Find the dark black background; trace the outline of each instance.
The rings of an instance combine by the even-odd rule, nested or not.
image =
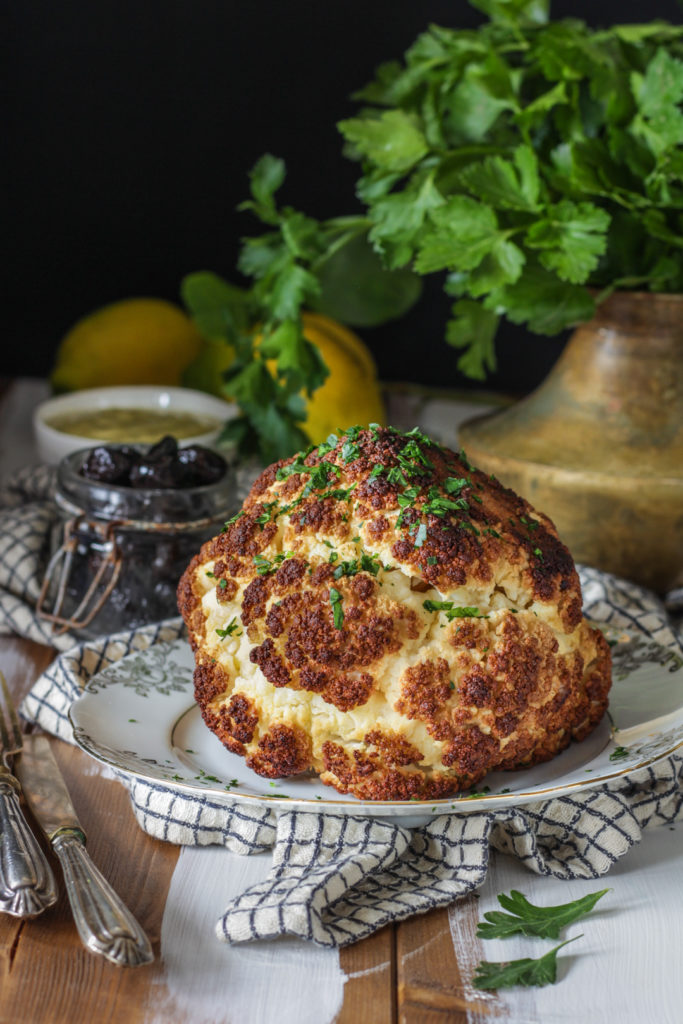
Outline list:
[[[206,268],[233,277],[240,236],[260,230],[249,216],[234,209],[247,195],[247,171],[264,150],[284,157],[289,171],[281,199],[319,218],[354,212],[357,166],[343,157],[336,121],[357,111],[350,94],[369,80],[378,62],[398,58],[430,22],[462,27],[478,25],[483,17],[463,0],[154,0],[62,0],[58,3],[29,1],[12,5],[5,35],[4,94],[9,97],[6,121],[6,229],[8,268],[0,374],[46,374],[62,334],[86,312],[122,297],[152,295],[178,301],[179,282],[187,272]],[[419,305],[402,321],[362,332],[375,353],[383,378],[450,387],[464,384],[454,367],[458,355],[441,340],[449,305],[431,280]],[[540,381],[561,350],[563,339],[536,338],[504,326],[497,343],[500,369],[486,386],[522,393]],[[576,16],[595,26],[658,18],[680,23],[681,10],[676,0],[602,0],[556,0],[553,17]]]

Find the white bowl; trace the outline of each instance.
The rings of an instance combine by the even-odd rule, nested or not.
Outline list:
[[[129,408],[192,413],[215,421],[215,427],[198,435],[181,439],[182,446],[197,444],[215,448],[225,421],[235,416],[237,412],[236,406],[212,395],[186,388],[142,385],[85,389],[46,400],[36,407],[33,417],[34,434],[39,457],[46,463],[58,463],[66,455],[77,450],[110,443],[136,443],[135,437],[127,441],[109,442],[101,439],[67,433],[51,425],[52,419],[57,416],[118,408]]]

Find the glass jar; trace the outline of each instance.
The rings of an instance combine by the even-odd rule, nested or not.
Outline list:
[[[108,634],[177,615],[176,590],[180,576],[203,542],[214,536],[239,505],[234,470],[231,466],[217,483],[189,488],[143,489],[113,485],[85,478],[79,474],[86,452],[81,450],[65,457],[58,467],[55,499],[60,515],[37,608],[39,616],[53,622],[56,632],[70,631],[83,639]]]

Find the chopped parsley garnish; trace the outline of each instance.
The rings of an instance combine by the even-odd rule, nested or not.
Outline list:
[[[444,517],[448,511],[467,511],[469,507],[466,498],[454,498],[444,497],[437,487],[430,487],[428,494],[428,500],[424,507],[424,512],[433,514],[438,517]]]
[[[257,518],[256,523],[262,526],[268,524],[274,516],[274,510],[278,508],[278,501],[274,501],[269,503],[265,503],[262,507],[263,510]]]
[[[239,511],[224,523],[223,531],[227,530],[230,526],[234,524],[237,520],[245,515],[245,511]]]
[[[350,494],[355,488],[357,486],[355,482],[348,488],[341,488],[327,491],[322,493],[318,496],[320,501],[330,497],[338,500],[346,500]],[[306,495],[305,490],[303,495]]]
[[[281,481],[286,479],[293,475],[297,474],[310,473],[311,467],[307,466],[303,461],[306,456],[304,453],[299,453],[293,463],[280,467],[276,473],[276,480]]]
[[[388,469],[387,474],[387,481],[391,484],[398,484],[402,486],[407,486],[408,482],[401,467],[395,466]]]
[[[341,593],[335,588],[330,588],[329,597],[333,612],[334,625],[337,630],[341,630],[344,622],[344,614],[342,604],[343,599]]]
[[[469,792],[463,799],[479,799],[485,797],[490,794],[490,787],[486,785],[480,790],[476,790],[473,786]]]
[[[211,579],[216,579],[215,575],[212,571],[208,570],[205,573],[206,576]]]
[[[280,564],[285,560],[292,557],[294,552],[289,551],[275,555],[272,561],[260,555],[254,555],[253,560],[258,575],[264,576],[276,571]]]
[[[358,566],[358,559],[352,559],[354,560],[343,561],[336,567],[333,573],[334,578],[337,580],[344,576],[353,576],[359,571]]]
[[[327,454],[335,448],[339,439],[336,434],[333,433],[328,435],[327,439],[318,446],[317,455],[321,457]]]
[[[383,464],[378,463],[374,465],[369,477],[371,479],[376,479],[385,472],[385,468]]]
[[[533,554],[540,560],[542,561],[544,556],[543,557],[543,553],[541,549],[537,547],[536,546],[533,550]]]
[[[306,497],[315,490],[323,490],[328,484],[333,476],[339,476],[341,472],[340,468],[331,463],[321,462],[319,464],[309,469],[310,477],[302,493],[302,497]]]
[[[346,465],[347,464],[359,458],[361,454],[359,445],[349,440],[342,445],[341,456]]]
[[[427,561],[428,565],[434,565],[438,564],[438,560],[437,556],[428,556]]]
[[[609,754],[609,760],[614,762],[621,760],[629,756],[630,752],[628,749],[622,746],[618,746]]]
[[[291,502],[286,505],[282,506],[280,510],[281,514],[288,514],[304,500],[303,495],[295,499]]]
[[[434,470],[433,463],[425,456],[416,440],[411,438],[398,454],[398,459],[400,464],[409,475],[414,475],[417,473],[424,475],[425,470]]]
[[[220,589],[225,589],[227,586],[227,580],[223,578],[219,581],[218,587],[219,585]]]
[[[216,628],[215,632],[222,640],[229,636],[233,636],[238,637],[242,635],[242,631],[237,620],[234,616],[225,628]]]
[[[397,501],[400,507],[404,509],[412,506],[419,494],[420,490],[418,487],[411,487],[397,496]]]
[[[371,555],[363,551],[360,558],[360,566],[361,570],[376,576],[381,568],[381,564],[378,555]]]
[[[454,606],[453,601],[444,601],[424,600],[423,605],[426,611],[433,612],[444,611],[448,620],[451,621],[456,618],[487,618],[488,616],[479,612],[478,607],[466,606]]]
[[[468,471],[474,471],[475,467],[471,464],[467,458],[465,451],[461,448],[459,452],[459,456],[460,460],[465,466]]]
[[[461,520],[459,524],[461,527],[466,529],[471,532],[477,536],[480,536],[480,531],[474,525],[474,524],[467,520]]]
[[[404,436],[409,438],[413,438],[417,440],[428,447],[438,447],[438,445],[427,435],[422,432],[417,426],[406,432],[405,431]]]
[[[469,478],[459,477],[449,477],[444,480],[443,485],[444,489],[449,494],[458,494],[467,486],[471,485],[471,481]]]
[[[415,501],[419,494],[420,489],[417,487],[412,487],[406,489],[403,493],[397,495],[397,501],[401,510],[395,524],[396,528],[400,528],[402,526],[405,513],[408,509],[413,507]]]

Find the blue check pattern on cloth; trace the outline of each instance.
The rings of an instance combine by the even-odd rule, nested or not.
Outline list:
[[[582,793],[509,809],[439,816],[423,827],[410,830],[391,820],[294,811],[280,812],[203,795],[189,795],[165,784],[118,776],[130,792],[134,815],[141,828],[159,840],[188,845],[220,844],[241,855],[272,850],[272,868],[267,878],[231,900],[216,924],[217,937],[233,943],[293,934],[327,947],[342,947],[366,937],[384,925],[450,903],[481,885],[488,871],[490,848],[518,858],[532,871],[561,878],[596,878],[605,873],[640,840],[643,829],[683,819],[683,755],[676,754],[625,778]],[[15,633],[46,643],[54,642],[33,612],[53,511],[48,503],[49,477],[24,474],[12,493],[0,497],[0,632]],[[20,708],[24,717],[69,742],[74,742],[67,711],[91,676],[126,655],[184,635],[180,618],[80,644],[63,636],[63,651],[37,681]],[[643,634],[679,654],[682,646],[661,601],[645,589],[592,569],[580,568],[585,612],[592,620]],[[33,496],[35,507],[24,505]]]

